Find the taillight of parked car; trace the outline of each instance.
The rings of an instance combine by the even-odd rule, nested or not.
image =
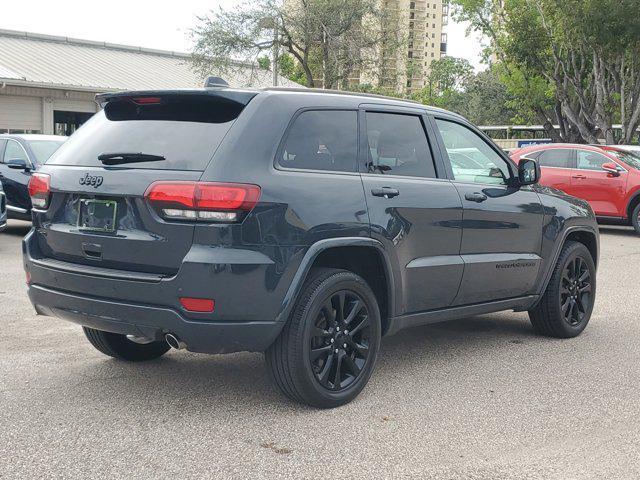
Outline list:
[[[248,184],[204,182],[169,182],[162,181],[151,184],[144,196],[160,216],[167,220],[231,223],[240,222],[255,206],[260,198],[261,190],[259,186]]]
[[[28,186],[28,190],[33,207],[40,209],[45,209],[48,207],[50,195],[50,175],[36,172],[31,175]]]

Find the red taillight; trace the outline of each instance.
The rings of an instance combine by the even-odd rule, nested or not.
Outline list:
[[[36,172],[31,175],[28,186],[28,190],[33,207],[40,209],[46,209],[49,203],[50,191],[50,175]]]
[[[26,278],[26,284],[29,285],[31,284],[31,275],[29,271],[27,271],[25,272]]]
[[[155,182],[147,190],[145,196],[148,200],[159,212],[162,216],[168,219],[189,220],[201,220],[211,222],[237,222],[242,220],[246,214],[254,208],[260,197],[261,189],[258,185],[227,183],[197,182]]]
[[[184,308],[189,311],[194,312],[208,313],[214,311],[215,304],[214,300],[210,299],[198,298],[184,297],[180,297],[180,302],[183,307]]]

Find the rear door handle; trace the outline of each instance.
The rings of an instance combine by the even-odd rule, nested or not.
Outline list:
[[[571,177],[574,179],[584,179],[588,178],[584,175],[575,175]]]
[[[465,199],[469,201],[474,201],[472,202],[480,203],[486,201],[488,197],[484,194],[479,192],[475,192],[473,193],[469,193],[465,194]]]
[[[371,189],[371,192],[373,196],[379,197],[390,198],[398,196],[400,193],[398,189],[387,187],[382,187],[380,188],[375,188]]]

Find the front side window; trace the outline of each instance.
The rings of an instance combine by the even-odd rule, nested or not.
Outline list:
[[[469,128],[454,122],[438,119],[436,121],[444,143],[453,172],[456,181],[486,184],[506,184],[511,175],[507,162],[478,135]]]
[[[24,149],[19,143],[13,140],[8,140],[5,150],[3,160],[4,163],[7,163],[12,160],[22,160],[29,166],[30,162]]]
[[[558,148],[556,149],[551,149],[542,151],[538,158],[540,165],[544,167],[565,168],[571,168],[572,158],[572,149]]]
[[[589,170],[602,171],[602,165],[606,163],[613,163],[612,160],[607,157],[606,156],[596,152],[584,150],[577,150],[577,169]]]
[[[366,116],[368,148],[369,157],[368,162],[368,171],[372,173],[435,178],[436,172],[431,152],[420,116],[389,113],[379,113],[367,112]]]
[[[357,111],[318,110],[302,112],[295,120],[286,137],[278,162],[280,166],[287,168],[334,171],[357,172]]]

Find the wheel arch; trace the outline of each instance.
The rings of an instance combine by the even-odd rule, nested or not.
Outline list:
[[[629,224],[632,224],[632,217],[634,209],[640,204],[640,189],[634,193],[630,199],[627,206],[627,218],[629,222]]]
[[[598,233],[596,229],[586,225],[567,227],[558,237],[555,249],[552,256],[547,264],[544,276],[537,293],[541,296],[546,290],[553,273],[556,264],[563,248],[568,241],[576,241],[585,245],[590,251],[597,269],[599,254],[599,246]]]
[[[306,253],[294,276],[276,320],[283,322],[287,320],[307,278],[312,268],[319,267],[327,267],[338,268],[352,271],[362,277],[369,285],[377,298],[381,315],[383,336],[388,330],[390,321],[394,314],[395,288],[393,273],[390,262],[382,244],[374,239],[362,237],[347,237],[343,238],[322,240],[312,245]]]

